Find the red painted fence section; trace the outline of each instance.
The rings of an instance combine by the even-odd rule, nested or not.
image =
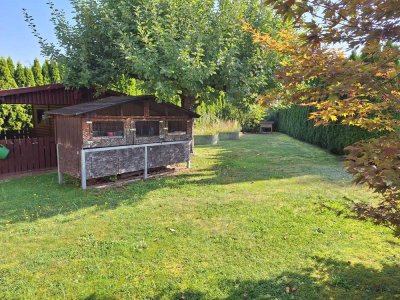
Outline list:
[[[11,152],[5,160],[0,160],[0,177],[27,172],[52,169],[57,167],[57,161],[55,139],[54,137],[40,137],[36,138],[12,139],[4,140],[0,140],[0,144],[6,146]]]

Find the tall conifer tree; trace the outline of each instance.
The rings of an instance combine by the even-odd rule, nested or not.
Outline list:
[[[42,66],[43,83],[46,85],[51,83],[50,72],[50,65],[48,61],[49,60],[45,60]]]
[[[31,126],[31,116],[28,110],[29,109],[27,105],[18,105],[2,104],[0,107],[0,131],[5,130],[20,130],[29,126]],[[13,74],[10,73],[8,61],[4,57],[0,57],[0,90],[4,89],[8,89],[17,88],[17,85],[14,79]]]
[[[25,71],[21,63],[19,61],[17,64],[16,70],[14,76],[14,78],[19,88],[20,87],[25,87],[26,85],[26,78]]]
[[[7,60],[3,57],[1,57],[0,60],[0,90],[5,89],[10,89],[18,87],[15,81],[14,78],[9,69],[9,66]]]
[[[8,67],[10,72],[11,76],[14,77],[15,67],[15,65],[11,57],[8,57],[7,60]]]
[[[34,63],[32,67],[32,71],[34,76],[35,82],[37,86],[40,86],[44,84],[42,72],[42,69],[39,60],[36,58],[35,57]]]
[[[26,67],[24,68],[26,80],[26,87],[36,86],[34,85],[36,85],[33,73],[31,69],[31,68]]]
[[[56,61],[51,61],[50,66],[49,72],[50,74],[50,82],[53,83],[59,83],[61,81],[60,70],[59,66]]]

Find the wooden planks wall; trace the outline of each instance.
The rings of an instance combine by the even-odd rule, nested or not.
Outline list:
[[[9,156],[4,160],[0,160],[0,177],[4,177],[7,175],[12,175],[27,172],[51,169],[57,167],[57,158],[55,141],[55,137],[39,137],[37,138],[33,138],[0,140],[0,144],[6,146],[10,151]]]

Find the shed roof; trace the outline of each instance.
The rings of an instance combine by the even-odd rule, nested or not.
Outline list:
[[[71,89],[67,88],[62,84],[50,84],[48,85],[4,90],[0,90],[0,104],[21,104],[44,105],[72,105],[85,102],[92,101],[101,97],[124,95],[121,93],[109,90],[97,95],[96,90],[92,88],[85,88]]]
[[[146,100],[155,102],[155,97],[152,95],[143,95],[141,96],[114,96],[101,99],[91,102],[83,103],[71,106],[60,108],[45,113],[51,115],[76,116],[115,106],[127,103]],[[172,106],[176,109],[178,109],[188,114],[189,116],[197,118],[199,115],[191,111],[175,105],[168,103],[161,103],[165,105]]]

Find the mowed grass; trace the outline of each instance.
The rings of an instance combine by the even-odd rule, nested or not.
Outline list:
[[[387,229],[367,223],[337,216],[332,212],[322,209],[321,204],[343,204],[346,198],[361,200],[376,197],[365,188],[352,185],[351,179],[343,169],[340,159],[318,148],[295,140],[281,134],[266,135],[246,135],[239,141],[225,141],[216,146],[197,147],[191,169],[172,176],[129,184],[124,187],[82,192],[73,182],[63,186],[58,185],[55,173],[9,181],[0,183],[0,299],[315,299],[392,299],[400,297],[400,244]]]

